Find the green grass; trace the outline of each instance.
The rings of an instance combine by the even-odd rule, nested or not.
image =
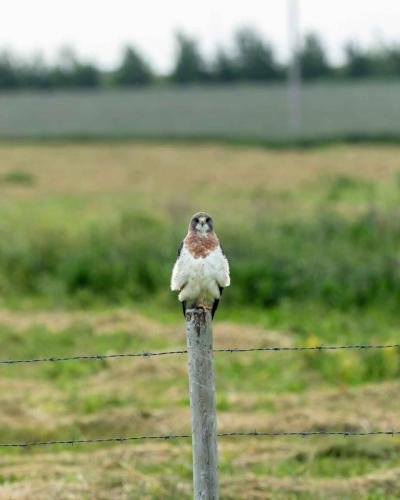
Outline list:
[[[315,454],[299,452],[289,459],[276,462],[272,464],[264,463],[257,464],[254,468],[258,473],[280,477],[295,476],[310,477],[317,476],[323,478],[342,477],[346,478],[358,475],[368,474],[377,468],[386,469],[398,464],[399,443],[394,443],[374,440],[369,442],[346,442],[340,441],[329,443]]]
[[[396,308],[400,295],[400,275],[397,264],[400,241],[400,225],[390,212],[372,209],[350,219],[334,213],[319,214],[307,221],[295,220],[278,223],[266,220],[256,220],[238,233],[228,222],[220,232],[227,255],[231,258],[232,278],[235,284],[224,299],[227,306],[246,307],[250,296],[252,305],[262,307],[272,307],[286,300],[322,303],[335,308],[365,307],[379,303]],[[158,294],[164,294],[180,237],[175,226],[147,215],[123,214],[113,226],[98,223],[89,225],[83,234],[71,235],[61,227],[53,230],[37,226],[21,234],[3,224],[0,245],[0,289],[11,295],[26,295],[50,297],[64,303],[68,298],[79,304],[86,304],[97,298],[118,303],[134,300],[144,300]]]

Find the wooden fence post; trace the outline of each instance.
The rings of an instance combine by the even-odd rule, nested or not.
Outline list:
[[[186,309],[186,322],[189,374],[189,381],[190,401],[192,420],[193,481],[195,500],[218,500],[218,471],[217,432],[215,398],[215,389],[213,363],[212,323],[211,314],[201,309]]]

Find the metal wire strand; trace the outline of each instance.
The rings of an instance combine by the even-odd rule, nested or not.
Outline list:
[[[388,430],[384,431],[315,431],[293,432],[282,431],[272,432],[265,431],[237,432],[228,432],[218,433],[218,437],[301,437],[324,436],[354,437],[373,436],[395,436],[400,435],[400,431],[394,430]],[[170,435],[131,436],[125,437],[120,437],[67,440],[57,440],[30,442],[6,443],[0,443],[0,448],[24,448],[36,446],[61,445],[77,445],[102,443],[122,442],[144,440],[159,440],[186,439],[191,438],[191,434],[172,434]]]
[[[32,363],[54,362],[73,361],[79,361],[102,360],[116,358],[124,358],[147,357],[181,354],[186,354],[187,350],[181,349],[183,350],[177,350],[157,352],[126,353],[106,354],[80,355],[60,357],[47,357],[28,359],[22,359],[0,360],[0,365]]]
[[[159,356],[187,354],[187,349],[174,350],[157,352],[123,353],[109,354],[77,355],[73,356],[55,357],[56,356],[28,359],[20,359],[0,360],[0,365],[6,365],[51,362],[103,360],[117,358],[130,358],[143,357],[147,358]],[[366,344],[355,344],[353,345],[341,345],[337,346],[331,345],[305,346],[291,346],[287,347],[281,346],[257,347],[253,348],[228,348],[214,349],[214,353],[228,353],[257,352],[304,351],[318,351],[351,349],[358,350],[400,348],[400,344],[380,344],[376,345]]]

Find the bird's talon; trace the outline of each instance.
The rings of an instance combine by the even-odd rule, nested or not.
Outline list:
[[[196,305],[197,308],[203,310],[203,312],[210,312],[212,311],[212,307],[207,306],[203,304],[200,304]]]

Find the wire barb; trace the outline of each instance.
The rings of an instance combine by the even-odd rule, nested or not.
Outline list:
[[[219,437],[301,437],[324,436],[352,437],[375,436],[395,436],[400,435],[400,431],[389,430],[391,431],[309,431],[295,432],[279,431],[275,432],[271,431],[231,432],[224,432],[216,434]],[[160,440],[183,439],[191,438],[191,434],[173,434],[169,435],[132,436],[124,437],[98,438],[89,439],[38,441],[36,442],[0,443],[0,448],[24,448],[36,446],[63,445],[76,445],[102,443],[125,442],[143,440]]]
[[[187,349],[179,349],[170,351],[152,352],[128,353],[105,354],[83,355],[56,357],[55,356],[29,359],[20,359],[0,360],[0,365],[24,364],[33,363],[53,362],[76,361],[89,361],[94,360],[98,361],[117,358],[132,358],[143,357],[147,358],[159,356],[187,354]],[[341,345],[337,346],[331,345],[305,346],[277,346],[246,348],[226,348],[214,349],[214,353],[230,353],[253,352],[269,352],[292,351],[312,351],[341,350],[349,349],[358,350],[379,349],[400,348],[400,344],[382,344],[378,345],[364,344],[356,344],[352,345]]]

